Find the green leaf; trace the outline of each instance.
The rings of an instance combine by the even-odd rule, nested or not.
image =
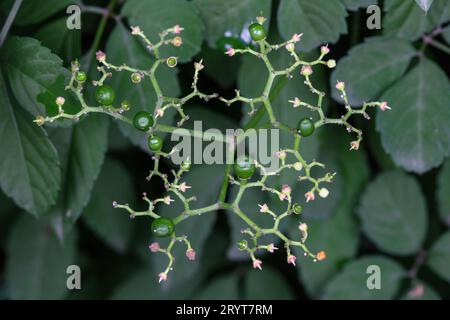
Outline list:
[[[371,5],[376,5],[378,4],[378,0],[342,0],[348,10],[356,11],[357,10],[360,8],[366,8],[370,6]]]
[[[22,3],[15,20],[14,19],[14,24],[21,26],[37,23],[43,21],[53,15],[57,12],[71,5],[75,1],[69,0],[47,0],[43,2],[42,1],[28,0],[24,0]],[[1,10],[9,11],[13,4],[15,0],[9,0],[5,1],[2,1]]]
[[[235,300],[239,298],[238,283],[238,276],[231,274],[227,274],[225,275],[219,276],[213,279],[207,283],[203,290],[201,290],[199,294],[195,296],[195,300]]]
[[[180,62],[187,62],[200,51],[203,39],[204,25],[192,2],[181,0],[166,0],[163,2],[156,0],[131,0],[126,2],[122,9],[122,14],[128,18],[131,25],[140,27],[151,41],[155,42],[159,41],[158,34],[164,30],[179,24],[184,29],[181,35],[183,39],[183,45],[177,48],[169,44],[160,50],[163,57],[173,56],[177,56]]]
[[[353,261],[346,264],[342,271],[333,278],[326,287],[323,298],[329,300],[386,300],[394,298],[400,288],[402,278],[406,276],[405,270],[395,261],[383,256],[369,255]],[[376,275],[367,271],[369,266],[378,266],[380,269],[380,289],[374,289],[370,290],[367,286],[368,282],[372,283],[368,277]]]
[[[433,245],[428,254],[426,264],[437,274],[448,282],[450,282],[450,270],[448,266],[448,262],[450,261],[450,231],[445,232]]]
[[[131,239],[132,233],[132,222],[127,214],[118,210],[114,210],[112,206],[112,201],[116,201],[119,203],[132,203],[135,195],[133,182],[128,172],[121,163],[115,160],[109,159],[105,164],[93,190],[91,199],[89,203],[83,211],[83,219],[91,229],[111,247],[120,253],[124,253],[127,249]],[[117,187],[117,182],[120,182],[120,188]]]
[[[277,17],[279,30],[284,39],[290,39],[294,33],[304,33],[300,45],[303,51],[309,51],[317,47],[323,43],[336,43],[341,34],[347,34],[347,27],[346,18],[348,14],[344,6],[340,1],[318,0],[313,1],[307,0],[282,0],[279,7]]]
[[[203,59],[203,64],[206,66],[204,70],[205,74],[209,77],[213,79],[224,89],[228,89],[232,87],[236,81],[238,73],[240,69],[240,59],[231,59],[222,52],[221,51],[204,46],[201,55]]]
[[[58,204],[61,211],[61,215],[68,218],[72,221],[77,220],[81,214],[83,209],[89,200],[94,183],[101,169],[108,144],[108,135],[109,119],[104,115],[89,115],[76,124],[69,128],[61,128],[50,130],[50,134],[51,138],[58,150],[59,156],[61,160],[63,169],[63,187]]]
[[[418,281],[413,284],[408,292],[403,295],[402,300],[441,300],[441,298],[437,292],[431,287],[427,284],[422,282],[423,281]]]
[[[244,289],[245,295],[245,299],[254,300],[286,300],[295,298],[286,280],[278,270],[265,266],[262,272],[259,270],[249,270],[244,278],[245,284]],[[266,289],[270,288],[270,290]]]
[[[262,15],[269,19],[271,15],[271,0],[246,0],[248,1],[234,0],[225,1],[219,0],[194,0],[193,2],[200,13],[200,15],[204,22],[206,27],[206,38],[210,47],[215,48],[217,40],[227,34],[239,36],[249,41],[251,40],[247,29],[256,16]],[[268,19],[266,26],[271,23]]]
[[[428,11],[430,7],[433,2],[433,0],[415,0],[417,4],[423,11],[428,12]]]
[[[64,74],[64,70],[62,67],[62,60],[45,47],[41,46],[40,42],[32,38],[24,37],[15,37],[9,39],[4,45],[0,57],[8,78],[11,84],[11,88],[18,102],[22,106],[33,115],[41,115],[45,114],[45,108],[35,99],[42,91],[50,91],[54,96],[58,96],[60,92],[55,92],[54,84],[60,76]]]
[[[133,67],[144,69],[149,69],[154,61],[154,60],[135,37],[131,36],[130,32],[126,30],[124,25],[118,24],[108,39],[106,49],[108,60],[112,63],[119,65],[126,63]],[[128,100],[131,105],[131,110],[126,115],[131,118],[136,112],[143,110],[153,113],[156,101],[156,94],[148,78],[137,84],[132,84],[129,73],[123,71],[119,73],[115,73],[111,81],[116,93],[116,98],[117,104],[124,100]],[[162,64],[158,69],[156,75],[162,90],[166,96],[177,96],[181,93],[176,76],[177,71]],[[122,133],[134,144],[138,146],[143,150],[148,152],[147,139],[147,135],[135,129],[128,124],[120,122],[118,125]],[[124,48],[120,51],[116,48]]]
[[[66,239],[63,246],[58,240],[56,236],[47,226],[28,216],[23,215],[13,228],[8,243],[8,248],[7,253],[9,258],[6,267],[6,282],[9,289],[10,299],[62,299],[68,292],[66,285],[67,276],[66,271],[67,267],[75,262],[75,237],[73,233]]]
[[[199,216],[192,216],[176,225],[176,233],[179,235],[186,235],[197,253],[196,261],[189,261],[185,256],[186,248],[183,243],[177,243],[172,252],[177,259],[174,271],[169,274],[171,281],[167,283],[169,288],[178,285],[187,281],[190,277],[197,276],[199,271],[199,264],[198,260],[208,253],[202,251],[205,242],[210,234],[216,219],[217,212],[208,212]],[[217,165],[209,165],[207,166],[192,166],[191,171],[183,176],[181,180],[186,182],[192,188],[185,192],[185,197],[191,197],[195,195],[197,200],[191,203],[191,209],[199,208],[215,203],[218,197],[220,188],[224,177],[224,167]],[[164,217],[174,217],[183,212],[183,208],[181,203],[175,195],[171,194],[172,198],[177,200],[169,206],[163,204],[156,209],[157,214]],[[156,270],[164,270],[168,262],[160,256],[152,255],[152,257]],[[157,238],[152,240],[158,241]],[[207,181],[204,177],[208,177]]]
[[[57,19],[45,25],[35,33],[35,38],[42,42],[42,44],[48,48],[54,53],[63,58],[67,64],[81,56],[81,30],[77,29],[71,29],[67,28],[66,23],[67,17]]]
[[[15,201],[19,206],[36,215],[43,213],[55,203],[60,186],[61,178],[61,171],[57,153],[44,130],[33,123],[31,117],[24,111],[9,97],[5,83],[0,70],[0,134],[2,138],[0,142],[0,161],[2,165],[0,171],[0,185],[5,193]]]
[[[450,192],[450,160],[447,160],[444,165],[439,174],[438,178],[437,197],[439,208],[439,213],[442,220],[447,226],[450,226],[450,196],[449,198]]]
[[[428,221],[427,214],[426,203],[419,186],[415,179],[400,171],[394,171],[381,174],[368,186],[362,198],[360,207],[357,212],[362,222],[362,228],[367,236],[382,250],[390,254],[403,255],[409,255],[418,251],[423,243],[426,234]]]
[[[387,0],[385,3],[385,9],[386,13],[383,20],[383,33],[386,35],[393,36],[408,40],[417,40],[424,32],[428,32],[436,26],[450,19],[450,6],[447,0],[435,0],[429,12],[426,8],[431,4],[431,0],[416,0],[415,2],[411,1],[397,0]]]
[[[332,74],[331,81],[331,87],[334,88],[337,81],[344,81],[346,84],[346,90],[350,104],[353,106],[358,106],[366,102],[377,98],[398,79],[403,75],[415,53],[414,49],[410,44],[405,41],[381,38],[370,38],[363,43],[358,45],[351,49],[347,55],[339,61],[336,68]],[[342,98],[337,90],[332,90],[333,97],[337,102],[342,102]]]
[[[442,35],[446,42],[450,44],[450,26],[447,27],[443,30]]]
[[[422,173],[440,165],[449,153],[450,147],[450,128],[446,120],[450,118],[450,108],[447,107],[450,100],[450,84],[446,75],[435,63],[423,58],[418,65],[386,92],[382,99],[388,102],[392,108],[389,112],[379,113],[376,120],[376,128],[381,134],[383,148],[391,155],[395,163],[409,171]]]

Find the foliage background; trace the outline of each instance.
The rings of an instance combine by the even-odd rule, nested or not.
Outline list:
[[[450,169],[450,111],[449,54],[433,45],[425,45],[422,36],[443,25],[444,30],[434,38],[442,44],[450,44],[450,1],[378,0],[383,10],[381,30],[367,30],[365,8],[377,0],[163,0],[120,0],[113,8],[114,16],[108,19],[103,30],[100,14],[83,12],[81,31],[67,29],[65,9],[73,0],[25,0],[4,45],[0,49],[0,295],[4,299],[72,299],[149,298],[153,299],[216,298],[260,299],[329,298],[405,299],[416,284],[423,284],[425,289],[420,299],[448,299],[450,295]],[[286,264],[283,252],[264,256],[263,272],[253,270],[249,261],[240,256],[234,245],[239,236],[240,222],[224,212],[193,218],[182,227],[191,236],[199,257],[195,263],[185,263],[181,252],[168,282],[161,286],[156,282],[156,274],[162,267],[164,257],[150,254],[146,246],[150,243],[149,220],[143,218],[130,221],[124,213],[112,210],[111,201],[116,200],[140,206],[139,194],[145,190],[151,197],[162,194],[162,186],[144,182],[152,161],[142,142],[143,137],[105,117],[90,116],[76,124],[39,128],[31,121],[61,91],[70,61],[78,57],[92,78],[96,73],[93,54],[97,48],[104,49],[113,62],[146,67],[150,59],[139,42],[130,36],[127,25],[138,25],[149,35],[178,23],[185,28],[185,45],[175,53],[182,62],[174,72],[160,72],[160,82],[174,95],[188,92],[193,70],[191,62],[203,59],[206,67],[199,84],[206,91],[231,96],[236,86],[247,96],[258,91],[265,74],[261,64],[247,57],[228,58],[214,47],[216,42],[227,30],[238,36],[260,11],[269,19],[271,39],[289,38],[294,32],[304,32],[300,52],[314,51],[321,43],[329,43],[338,65],[334,71],[316,72],[314,80],[327,93],[329,114],[339,115],[343,107],[333,88],[337,79],[346,81],[351,104],[373,99],[386,99],[393,110],[382,114],[372,113],[372,121],[357,120],[357,125],[365,130],[365,139],[359,152],[348,152],[350,137],[337,128],[326,129],[313,138],[306,152],[339,172],[328,200],[316,200],[305,212],[310,228],[309,246],[314,250],[325,249],[329,258],[318,265],[300,258],[296,269]],[[245,106],[228,108],[217,101],[186,106],[191,119],[204,119],[207,127],[236,128],[246,116]],[[152,111],[154,95],[149,85],[133,86],[126,75],[116,75],[110,80],[118,95],[117,100],[129,99],[135,111],[140,108]],[[217,197],[223,170],[220,166],[195,167],[187,179],[206,204]],[[300,115],[286,103],[291,97],[308,95],[301,81],[295,78],[287,83],[274,105],[278,117],[294,126]],[[76,264],[82,268],[82,290],[70,292],[65,288],[66,266]],[[382,269],[383,289],[370,291],[366,287],[366,266],[377,263]],[[14,1],[7,0],[0,3],[2,26]],[[264,199],[255,193],[242,204],[248,210]],[[85,1],[85,5],[107,8],[113,1]],[[296,224],[285,227],[295,232]],[[423,11],[431,3],[428,14]],[[288,62],[276,57],[278,63]]]

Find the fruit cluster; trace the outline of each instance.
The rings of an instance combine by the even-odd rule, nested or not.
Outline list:
[[[154,154],[154,166],[147,178],[160,177],[169,195],[151,201],[144,192],[143,199],[149,206],[146,211],[135,211],[127,204],[119,204],[114,201],[113,206],[127,211],[131,217],[147,216],[153,219],[150,230],[155,237],[170,239],[166,248],[162,248],[158,241],[149,245],[150,251],[164,253],[169,261],[166,269],[159,274],[159,281],[165,281],[174,263],[172,248],[177,241],[186,244],[186,257],[193,261],[197,255],[187,237],[177,235],[176,226],[187,218],[219,210],[227,210],[241,218],[246,227],[242,229],[243,238],[237,244],[239,250],[247,252],[252,260],[254,268],[262,269],[262,261],[256,257],[260,251],[274,252],[277,248],[274,243],[262,243],[263,238],[269,235],[276,236],[283,244],[289,264],[296,265],[297,258],[291,250],[296,246],[315,261],[325,260],[326,255],[324,251],[313,253],[305,245],[308,235],[308,225],[302,221],[298,222],[299,235],[298,240],[290,239],[280,231],[280,222],[290,216],[300,216],[302,212],[302,204],[292,202],[292,188],[285,184],[279,190],[268,185],[268,177],[278,175],[287,169],[299,173],[299,181],[308,182],[312,186],[305,194],[305,204],[315,199],[316,194],[323,198],[327,198],[329,191],[322,185],[333,181],[334,173],[327,173],[317,179],[310,174],[314,167],[324,168],[323,164],[316,161],[308,162],[301,156],[300,147],[302,139],[309,137],[319,128],[327,124],[344,125],[349,133],[356,133],[356,140],[351,142],[350,149],[357,150],[362,139],[362,132],[349,123],[349,119],[354,113],[370,118],[366,111],[368,107],[377,107],[384,111],[389,108],[386,102],[367,102],[360,108],[352,108],[348,102],[344,82],[337,82],[336,88],[341,94],[347,112],[341,118],[328,118],[321,107],[325,94],[314,87],[310,79],[315,65],[322,65],[333,69],[337,63],[333,60],[323,60],[330,51],[327,45],[320,48],[320,56],[313,62],[303,61],[296,52],[295,44],[301,40],[301,34],[294,34],[291,39],[279,44],[273,45],[266,40],[267,34],[263,17],[257,17],[257,21],[249,26],[249,32],[253,41],[250,45],[243,45],[229,39],[220,43],[226,55],[250,54],[263,61],[268,71],[268,77],[264,90],[259,97],[243,97],[236,89],[236,96],[229,100],[214,94],[203,94],[197,87],[199,73],[204,67],[201,61],[194,63],[194,76],[192,84],[192,92],[181,98],[167,97],[162,91],[155,74],[157,69],[165,65],[170,68],[177,66],[177,57],[161,57],[159,50],[164,45],[181,46],[183,41],[180,35],[183,29],[178,25],[160,32],[158,43],[152,43],[139,27],[131,27],[131,34],[139,37],[154,55],[155,59],[150,69],[138,69],[124,64],[119,66],[108,62],[106,54],[98,50],[96,57],[99,63],[100,79],[92,82],[96,86],[95,99],[98,106],[88,106],[83,96],[83,87],[87,79],[86,73],[80,70],[79,62],[72,63],[72,76],[66,89],[74,93],[81,104],[81,110],[75,114],[69,114],[64,111],[64,98],[59,96],[56,102],[60,111],[54,116],[40,116],[34,121],[40,125],[62,118],[67,118],[77,120],[90,113],[104,113],[118,120],[127,123],[148,136],[148,147]],[[191,209],[190,204],[196,198],[184,196],[190,187],[182,180],[183,174],[190,170],[190,162],[187,158],[180,166],[178,171],[172,170],[173,180],[159,170],[160,157],[167,158],[175,151],[163,152],[163,141],[158,132],[173,132],[177,128],[157,123],[171,107],[176,110],[181,118],[177,126],[181,126],[188,119],[183,110],[183,106],[195,97],[205,100],[217,98],[228,106],[238,102],[249,105],[251,118],[245,129],[255,128],[255,119],[259,119],[267,113],[269,120],[268,127],[281,129],[295,137],[293,146],[284,148],[275,153],[281,164],[276,171],[269,171],[256,160],[248,157],[239,157],[235,160],[234,152],[237,144],[231,144],[233,165],[229,164],[225,166],[225,176],[218,199],[215,203],[198,209]],[[316,105],[309,104],[296,97],[289,101],[294,108],[304,107],[318,114],[318,121],[307,118],[300,119],[296,128],[292,128],[277,119],[273,110],[270,97],[275,79],[279,77],[289,78],[297,69],[304,82],[317,98]],[[104,82],[113,74],[109,71],[130,73],[130,81],[138,86],[145,77],[149,78],[157,97],[153,115],[146,111],[135,112],[132,118],[123,115],[133,109],[128,101],[122,101],[120,106],[114,107],[115,94],[113,89]],[[264,192],[268,192],[278,197],[285,210],[277,213],[266,204],[255,204],[255,210],[274,219],[272,228],[261,228],[241,209],[239,204],[246,191],[252,188],[257,188]],[[275,70],[267,55],[275,50],[286,50],[292,58],[292,64],[281,70]],[[179,199],[183,205],[183,211],[174,218],[159,216],[156,211],[158,205],[170,205],[174,200],[171,195]],[[237,192],[232,200],[228,191],[231,184],[238,186]],[[190,135],[203,137],[202,133],[194,130],[186,130]],[[245,132],[235,138],[241,142],[245,137]]]

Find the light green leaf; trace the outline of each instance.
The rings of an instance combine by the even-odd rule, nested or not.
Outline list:
[[[370,6],[371,5],[376,5],[378,4],[378,0],[342,0],[348,10],[356,11],[357,10],[360,8],[366,8]]]
[[[400,288],[402,278],[406,276],[405,270],[395,261],[383,256],[369,255],[353,261],[346,264],[342,271],[333,278],[326,287],[323,298],[329,300],[384,300],[393,299],[398,292]],[[372,283],[369,277],[376,275],[372,272],[367,273],[368,266],[376,266],[380,268],[380,289],[376,289],[370,290],[366,284]]]
[[[450,231],[445,232],[433,245],[428,254],[426,264],[437,274],[448,282],[450,282],[450,270],[449,266],[450,256]]]
[[[424,32],[428,32],[436,26],[450,19],[450,6],[448,0],[435,0],[432,7],[429,11],[425,9],[431,5],[431,0],[425,0],[408,1],[400,0],[387,0],[385,3],[385,9],[386,13],[383,20],[383,31],[385,35],[393,36],[404,39],[411,40],[417,40]]]
[[[446,156],[448,156],[450,148],[450,128],[447,121],[450,117],[450,109],[447,104],[450,99],[450,83],[444,72],[432,61],[423,58],[418,65],[386,92],[382,99],[388,102],[392,108],[389,112],[379,113],[376,120],[376,128],[381,134],[383,148],[391,155],[396,164],[411,172],[423,173],[441,164]]]
[[[57,153],[44,130],[33,123],[31,117],[23,110],[9,97],[5,83],[0,70],[0,134],[2,138],[0,142],[0,161],[2,165],[0,171],[0,185],[5,193],[15,201],[19,206],[36,215],[43,213],[55,203],[60,186],[61,178],[61,171]]]
[[[366,235],[382,250],[390,254],[403,255],[409,255],[418,251],[423,243],[427,229],[427,213],[425,200],[418,184],[413,178],[400,171],[394,171],[381,174],[368,186],[362,198],[360,206],[358,210],[358,214],[362,222],[362,227]]]
[[[208,282],[204,288],[195,298],[197,300],[235,300],[239,298],[238,283],[238,276],[231,274],[226,274],[215,278]]]
[[[450,162],[448,159],[444,165],[439,174],[438,178],[437,197],[439,208],[439,213],[442,220],[447,226],[450,226],[450,167]]]
[[[294,295],[285,278],[283,277],[281,272],[270,267],[264,266],[263,271],[257,270],[249,270],[244,278],[245,284],[244,290],[245,294],[245,299],[254,300],[286,300],[293,299]]]
[[[25,25],[34,24],[43,21],[57,12],[71,5],[75,1],[69,0],[48,0],[44,1],[28,0],[24,0],[22,3],[15,20],[14,19],[14,23],[21,26]],[[1,2],[1,9],[8,11],[10,10],[15,0],[7,0]]]
[[[305,51],[309,51],[324,43],[336,43],[341,34],[347,34],[347,27],[346,18],[348,14],[344,6],[340,1],[318,0],[313,1],[307,0],[282,0],[279,7],[277,17],[279,30],[284,39],[290,39],[294,33],[304,33],[299,46]]]
[[[58,240],[56,236],[47,226],[28,216],[22,216],[18,222],[13,227],[8,243],[6,273],[6,281],[9,291],[9,297],[12,299],[62,299],[68,292],[66,285],[67,276],[66,270],[69,265],[76,263],[75,258],[75,237],[73,233],[66,239],[63,246]]]
[[[35,38],[42,42],[43,45],[48,48],[54,53],[63,58],[67,65],[72,61],[80,57],[81,55],[81,29],[69,29],[66,25],[67,17],[62,17],[64,18],[57,19],[45,25],[35,33]]]
[[[48,91],[55,96],[59,96],[60,90],[56,94],[54,85],[60,76],[65,74],[62,66],[62,60],[45,47],[41,46],[40,42],[32,38],[24,37],[15,37],[10,39],[5,43],[0,55],[0,59],[4,67],[4,69],[11,84],[11,88],[18,102],[22,106],[33,115],[45,115],[45,109],[43,105],[38,102],[36,98],[41,92]]]
[[[179,24],[184,29],[181,35],[183,39],[183,46],[176,48],[170,44],[161,49],[162,56],[168,57],[173,55],[178,57],[181,62],[187,62],[200,51],[203,39],[204,25],[192,2],[181,0],[166,0],[162,2],[157,0],[128,0],[122,8],[122,14],[127,17],[131,26],[139,26],[144,32],[149,39],[155,43],[159,40],[158,34],[164,30]]]
[[[267,18],[266,26],[270,25],[271,7],[271,0],[249,0],[245,1],[239,0],[231,0],[227,1],[217,0],[194,0],[193,2],[200,13],[200,15],[204,22],[206,27],[206,38],[210,46],[215,48],[217,40],[226,34],[230,34],[239,36],[250,41],[250,36],[247,29],[251,22],[255,21],[255,17],[261,15]]]
[[[154,60],[139,42],[139,40],[131,35],[124,25],[118,24],[108,39],[106,47],[106,53],[109,61],[114,64],[121,65],[125,63],[133,67],[144,69],[149,69],[154,61]],[[137,84],[132,84],[129,73],[123,71],[114,75],[111,81],[116,93],[116,101],[119,103],[124,100],[128,100],[131,105],[131,109],[126,115],[131,118],[137,112],[143,110],[153,113],[156,101],[156,94],[148,78]],[[158,69],[156,75],[162,90],[166,96],[178,96],[180,91],[176,76],[178,71],[169,68],[163,63]],[[147,139],[147,135],[135,129],[128,124],[120,122],[118,125],[122,133],[134,144],[138,146],[143,150],[148,152]],[[164,119],[171,118],[167,114]],[[116,48],[124,48],[120,51]],[[173,119],[170,119],[172,125]]]
[[[408,43],[404,41],[380,38],[370,38],[365,42],[353,47],[346,56],[339,61],[331,77],[331,87],[334,88],[337,81],[344,81],[346,84],[346,90],[350,104],[354,106],[362,105],[364,102],[376,99],[399,78],[403,75],[415,53],[414,48]],[[332,90],[333,97],[337,102],[342,102],[342,98],[337,90]]]
[[[60,198],[61,214],[73,221],[77,220],[81,214],[83,209],[89,200],[93,186],[102,166],[108,143],[107,138],[109,122],[105,115],[91,115],[69,128],[57,129],[54,131],[50,131],[52,139],[57,147],[63,166],[63,189]]]

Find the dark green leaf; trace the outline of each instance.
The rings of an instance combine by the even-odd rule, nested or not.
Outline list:
[[[263,271],[257,270],[249,270],[245,277],[245,299],[254,300],[284,300],[293,299],[293,294],[286,280],[278,270],[273,269],[270,267],[264,267]]]
[[[365,256],[359,259],[346,264],[342,271],[333,278],[326,287],[323,298],[334,300],[345,300],[349,299],[354,300],[386,300],[394,298],[400,288],[402,278],[406,276],[406,273],[400,265],[395,261],[385,257],[372,255],[373,256]],[[370,290],[367,285],[368,279],[371,275],[375,276],[375,274],[367,272],[369,266],[378,266],[380,269],[380,289],[374,289]]]
[[[448,231],[442,235],[433,245],[428,254],[427,260],[427,264],[431,269],[448,282],[450,282],[450,269],[448,266],[450,259],[450,232]]]
[[[378,0],[342,0],[348,10],[352,10],[354,11],[359,9],[360,8],[366,8],[370,6],[371,5],[376,5],[378,4]]]
[[[450,83],[444,72],[433,62],[424,58],[419,64],[385,93],[383,100],[387,101],[392,108],[389,112],[379,113],[376,120],[377,129],[381,134],[382,143],[384,148],[392,157],[396,164],[410,171],[418,173],[424,173],[432,168],[440,165],[449,153],[450,147],[450,128],[446,119],[450,119],[450,108],[447,107],[450,100]]]
[[[8,243],[8,260],[6,268],[6,281],[9,288],[9,294],[11,299],[62,299],[68,292],[66,285],[67,276],[66,271],[68,266],[75,263],[75,238],[73,233],[65,239],[63,246],[59,241],[56,236],[49,227],[28,216],[22,216],[12,230]]]
[[[199,294],[195,296],[195,299],[202,300],[235,300],[239,298],[238,283],[238,277],[232,274],[228,274],[226,275],[220,276],[213,279],[207,283],[203,290],[201,290]]]
[[[403,75],[411,60],[415,53],[414,49],[409,43],[399,40],[392,40],[381,38],[369,38],[369,40],[352,48],[347,55],[339,61],[337,67],[333,73],[331,79],[331,87],[334,88],[337,81],[344,81],[346,84],[346,91],[351,105],[358,106],[366,102],[377,98],[399,78]],[[342,98],[337,90],[332,90],[333,97],[337,102],[342,102]]]
[[[450,226],[450,167],[450,162],[448,159],[445,164],[441,170],[438,179],[437,197],[439,206],[439,213],[442,220],[446,225]]]
[[[337,42],[341,34],[347,34],[347,25],[346,21],[347,13],[344,6],[340,1],[318,0],[313,1],[307,0],[282,0],[279,7],[277,16],[278,24],[278,28],[283,38],[290,39],[294,33],[304,33],[299,46],[305,51],[309,51],[324,43],[333,43]]]
[[[269,19],[271,15],[271,0],[246,0],[248,1],[234,0],[225,1],[219,0],[194,0],[193,2],[199,11],[202,18],[206,26],[206,37],[210,47],[216,48],[216,41],[228,33],[234,36],[240,36],[245,40],[250,41],[250,36],[247,29],[251,22],[254,21],[256,16],[264,16]],[[270,21],[268,20],[266,26],[268,26]]]
[[[394,171],[379,175],[367,188],[362,198],[358,213],[362,222],[362,227],[366,235],[382,250],[390,254],[405,255],[413,254],[419,250],[424,240],[426,234],[428,222],[426,204],[419,185],[414,178],[408,176],[400,171]]]
[[[6,86],[0,71],[0,134],[2,138],[0,142],[0,161],[2,165],[0,171],[0,185],[5,193],[15,201],[19,206],[36,215],[43,213],[55,203],[60,186],[61,178],[61,171],[57,153],[44,130],[33,123],[31,117],[14,102],[8,95]]]
[[[122,9],[122,14],[126,16],[132,26],[139,26],[150,40],[154,42],[159,41],[158,34],[164,30],[179,24],[184,29],[181,35],[183,39],[183,45],[179,48],[174,47],[170,44],[161,50],[161,54],[166,57],[173,55],[178,57],[181,62],[185,62],[190,61],[192,57],[200,51],[201,45],[203,38],[204,25],[193,4],[190,2],[182,0],[166,0],[163,2],[156,0],[128,0]]]

